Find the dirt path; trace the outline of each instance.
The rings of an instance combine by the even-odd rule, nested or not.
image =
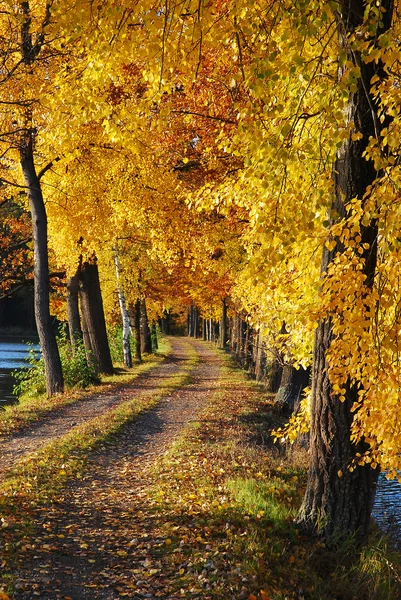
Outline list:
[[[151,396],[160,385],[160,381],[179,373],[185,365],[185,360],[187,355],[188,343],[187,339],[171,338],[172,353],[167,360],[149,371],[138,376],[134,382],[108,392],[103,392],[86,398],[71,405],[58,408],[46,414],[44,418],[7,437],[0,438],[0,478],[18,460],[38,449],[43,445],[63,435],[75,427],[80,425],[134,397],[145,398]]]
[[[205,405],[218,385],[219,361],[214,351],[205,344],[192,339],[191,344],[201,359],[191,372],[191,382],[163,399],[156,408],[141,415],[138,420],[125,426],[113,446],[106,450],[97,450],[91,458],[91,469],[83,480],[69,482],[63,495],[46,511],[37,510],[37,528],[32,537],[34,544],[28,542],[17,569],[15,600],[41,599],[46,600],[112,600],[123,597],[134,598],[165,598],[182,597],[166,594],[162,579],[168,577],[158,557],[158,549],[165,541],[156,536],[144,491],[152,479],[150,469],[155,458],[169,449],[182,429]],[[157,378],[185,363],[186,340],[173,340],[173,352],[170,362],[152,370],[150,380],[141,382],[140,393],[147,386],[153,389],[157,384]],[[72,416],[69,412],[68,420],[79,418],[81,414]],[[158,575],[154,584],[155,578],[149,578],[149,573]],[[45,442],[42,432],[40,439]]]

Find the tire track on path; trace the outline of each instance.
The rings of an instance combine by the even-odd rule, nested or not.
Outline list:
[[[37,510],[37,529],[33,534],[34,548],[29,547],[19,559],[20,567],[16,574],[15,600],[32,600],[39,597],[44,600],[114,600],[121,597],[138,598],[168,598],[161,589],[143,591],[143,580],[150,565],[156,558],[161,541],[154,536],[151,512],[146,512],[145,489],[155,481],[150,471],[155,459],[168,450],[187,424],[196,418],[198,412],[205,407],[218,387],[220,362],[216,352],[209,346],[195,340],[189,340],[201,359],[191,372],[191,382],[173,392],[152,409],[141,414],[138,419],[125,425],[112,446],[95,451],[90,459],[90,468],[82,480],[69,482],[63,494],[45,511]],[[144,540],[149,546],[146,557],[138,549],[138,543]],[[178,356],[179,347],[174,346],[174,356]]]

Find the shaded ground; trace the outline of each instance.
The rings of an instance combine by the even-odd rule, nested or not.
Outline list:
[[[130,386],[125,386],[123,393],[119,392],[118,397],[106,395],[79,406],[70,407],[57,416],[56,423],[39,426],[26,438],[20,433],[15,443],[19,453],[24,450],[24,439],[29,445],[26,449],[60,435],[71,427],[71,419],[76,422],[93,416],[93,410],[103,411],[130,395],[154,389],[158,381],[185,363],[186,348],[189,342],[199,355],[200,360],[191,373],[191,383],[167,396],[156,408],[141,415],[138,420],[124,427],[115,444],[95,453],[91,460],[91,470],[83,480],[69,482],[64,492],[49,509],[37,511],[37,529],[32,536],[36,544],[26,543],[17,572],[15,599],[20,600],[32,598],[55,599],[111,599],[123,597],[138,598],[167,598],[163,589],[162,565],[158,561],[158,548],[165,540],[147,536],[152,527],[149,516],[140,510],[143,491],[148,482],[149,470],[155,458],[170,448],[176,436],[204,405],[218,384],[219,365],[214,351],[200,342],[174,339],[172,358]],[[149,584],[147,575],[142,582],[140,573],[158,575],[154,590]],[[14,446],[11,441],[7,458],[11,457]],[[150,549],[144,553],[144,545]]]

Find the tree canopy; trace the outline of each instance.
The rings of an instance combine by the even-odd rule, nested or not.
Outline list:
[[[174,1],[103,2],[26,0],[17,4],[3,1],[0,16],[0,104],[1,198],[12,195],[26,208],[26,185],[20,165],[21,148],[30,141],[48,219],[49,244],[60,269],[73,276],[80,261],[98,256],[107,313],[111,319],[117,307],[117,282],[112,264],[116,247],[121,261],[121,281],[129,304],[146,297],[153,317],[194,303],[204,318],[219,319],[222,300],[230,298],[234,308],[246,314],[248,322],[262,333],[264,342],[297,366],[311,366],[317,325],[324,322],[330,330],[324,357],[331,399],[348,407],[353,452],[337,470],[337,478],[362,466],[379,467],[398,477],[401,424],[399,412],[401,371],[400,350],[401,263],[400,212],[400,26],[398,2],[314,2]],[[298,419],[285,433],[290,436],[306,423],[308,397]],[[317,385],[312,385],[312,422]]]

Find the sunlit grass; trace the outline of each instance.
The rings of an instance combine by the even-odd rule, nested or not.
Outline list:
[[[240,504],[245,512],[258,518],[268,519],[280,524],[296,515],[294,509],[283,503],[283,495],[294,492],[288,485],[281,480],[276,478],[272,478],[265,482],[258,481],[254,479],[236,479],[227,481],[227,488],[231,493],[234,500]]]

